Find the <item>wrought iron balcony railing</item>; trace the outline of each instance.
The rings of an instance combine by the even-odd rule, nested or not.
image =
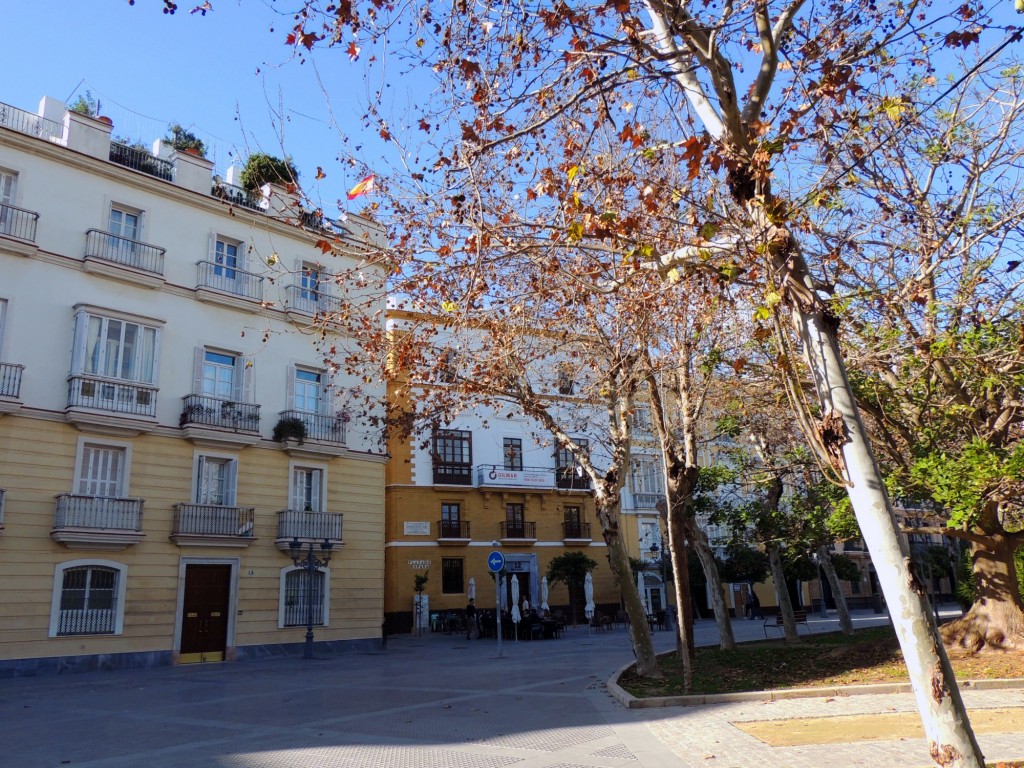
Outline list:
[[[288,307],[296,311],[310,314],[327,316],[340,312],[342,305],[341,299],[324,293],[324,291],[296,285],[287,287],[288,301]]]
[[[131,146],[112,140],[110,146],[109,160],[115,163],[167,181],[174,181],[174,165],[169,161],[156,157],[144,148]]]
[[[5,363],[0,363],[0,397],[16,398],[20,398],[20,390],[24,366],[19,364]]]
[[[435,463],[433,467],[433,483],[438,484],[465,485],[473,486],[472,471],[472,466],[468,464],[442,463]]]
[[[63,137],[63,124],[0,102],[0,127],[8,128],[47,141]]]
[[[635,509],[656,509],[658,502],[665,499],[665,493],[660,493],[633,492],[632,495],[633,504]]]
[[[6,204],[0,204],[0,235],[6,236],[29,242],[35,242],[37,225],[39,215],[38,213]]]
[[[159,275],[163,274],[165,249],[163,248],[95,229],[89,229],[86,233],[86,246],[85,257],[95,258]]]
[[[591,539],[591,524],[588,522],[563,522],[563,539],[572,539],[587,540]]]
[[[277,539],[307,539],[321,541],[325,539],[335,543],[342,541],[342,533],[343,515],[339,513],[317,512],[294,510],[288,510],[278,511]]]
[[[79,375],[69,378],[68,408],[82,407],[133,415],[155,417],[158,388],[150,385],[124,381],[105,379],[93,376]]]
[[[137,532],[142,530],[142,513],[144,500],[137,498],[123,498],[67,494],[61,494],[56,497],[55,528],[59,530],[68,528],[106,530],[133,531]]]
[[[249,209],[258,212],[264,212],[262,195],[222,181],[216,180],[212,184],[211,195],[228,203]]]
[[[500,524],[501,528],[501,539],[536,539],[536,522],[530,522],[514,523],[506,521]]]
[[[470,521],[461,521],[439,520],[437,524],[438,538],[443,539],[471,539]]]
[[[264,277],[230,266],[207,261],[201,261],[197,263],[198,269],[198,287],[208,288],[260,301],[263,299],[263,287]]]
[[[346,434],[346,418],[306,412],[295,410],[287,410],[279,412],[280,419],[297,419],[303,423],[305,431],[304,440],[313,440],[341,444],[345,444]]]
[[[253,539],[254,508],[186,503],[174,504],[173,535],[216,536],[236,537],[242,539]]]
[[[558,467],[555,471],[557,487],[564,490],[590,490],[591,487],[590,478],[575,467]]]
[[[258,432],[260,417],[260,405],[227,400],[203,395],[192,394],[183,397],[183,409],[179,421],[180,426],[198,425],[237,431]]]

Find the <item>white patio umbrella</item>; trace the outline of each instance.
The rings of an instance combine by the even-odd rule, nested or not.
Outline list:
[[[542,612],[546,612],[550,610],[548,603],[549,588],[547,576],[542,578],[541,585],[541,608]]]
[[[468,584],[468,599],[475,600],[476,594],[476,589],[475,578],[471,577]]]
[[[524,597],[522,601],[522,605],[521,605],[523,613],[527,612],[530,608],[530,604],[527,598]]]
[[[512,580],[510,585],[511,589],[511,619],[517,626],[522,619],[519,607],[519,581],[517,575],[513,575]],[[518,631],[516,634],[518,640]]]
[[[587,572],[584,584],[584,591],[586,603],[585,608],[585,614],[588,620],[592,619],[595,613],[596,607],[594,603],[593,581],[591,573]]]

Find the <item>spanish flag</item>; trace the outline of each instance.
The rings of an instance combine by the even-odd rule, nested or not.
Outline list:
[[[352,200],[360,196],[373,191],[374,187],[374,181],[375,177],[372,173],[357,184],[348,192],[347,199]]]

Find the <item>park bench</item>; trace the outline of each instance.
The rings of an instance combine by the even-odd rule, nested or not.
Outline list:
[[[765,619],[763,627],[767,639],[769,629],[778,629],[784,633],[784,623],[782,614],[778,613]],[[807,623],[807,611],[803,610],[793,610],[795,623],[799,632],[799,625],[802,623],[809,633],[809,626]]]

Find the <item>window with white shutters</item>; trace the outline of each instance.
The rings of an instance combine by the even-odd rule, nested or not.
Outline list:
[[[318,468],[297,467],[293,468],[292,486],[292,509],[301,511],[322,512],[321,504],[323,479],[323,470]]]
[[[126,448],[90,443],[85,443],[82,447],[77,475],[78,479],[76,493],[82,495],[116,498],[124,495],[124,471],[126,460]]]

